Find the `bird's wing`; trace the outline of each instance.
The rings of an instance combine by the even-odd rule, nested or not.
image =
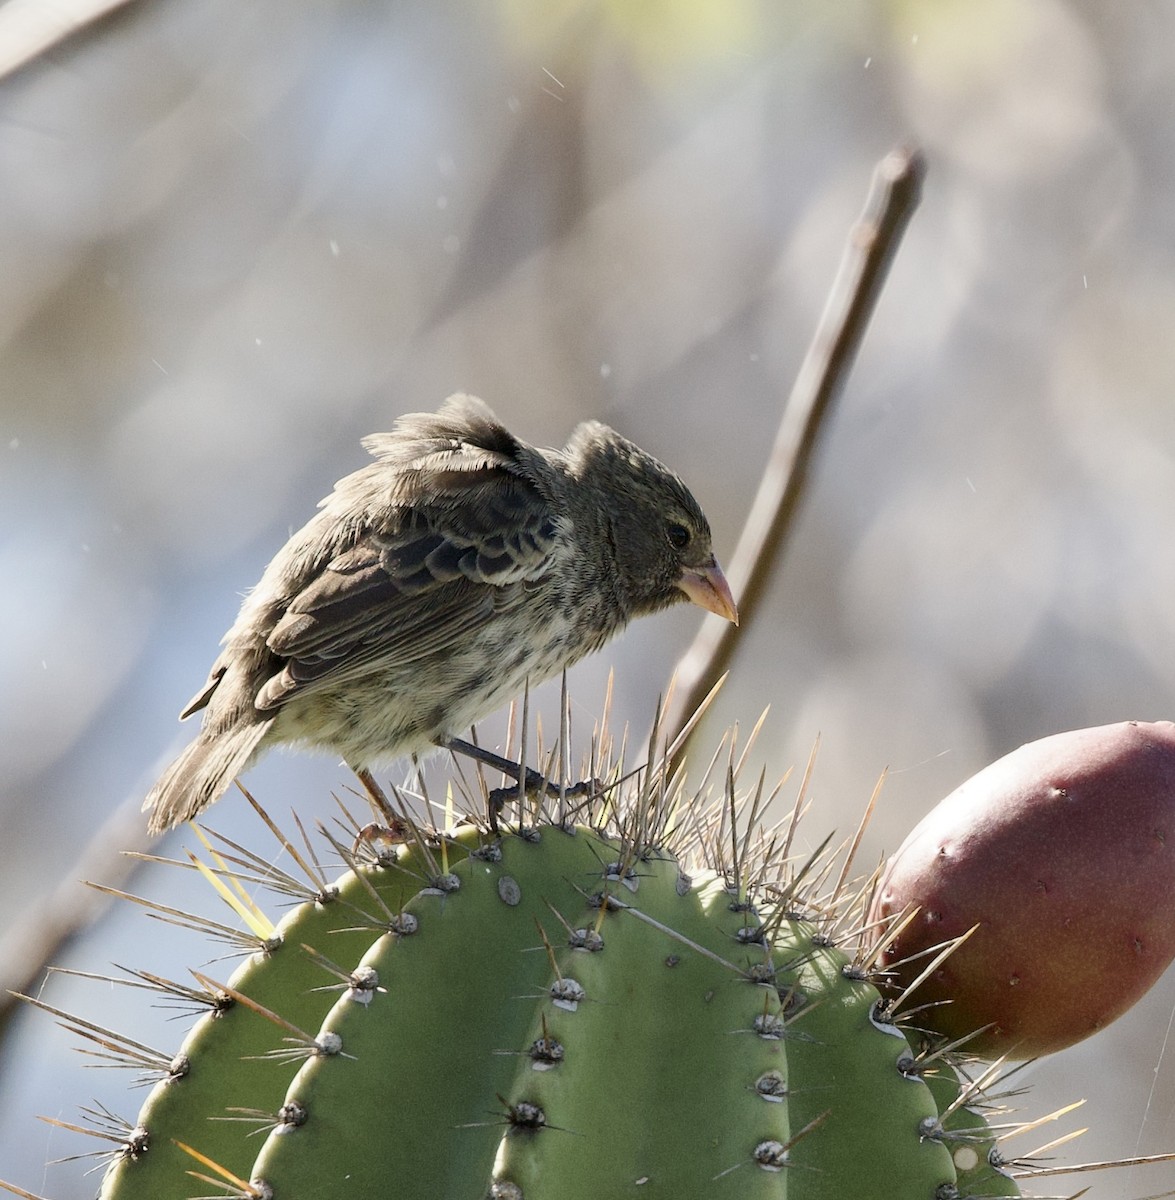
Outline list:
[[[296,693],[328,686],[373,669],[394,673],[453,645],[458,647],[503,608],[522,602],[528,589],[550,571],[560,527],[548,496],[508,453],[468,443],[433,444],[429,453],[394,472],[399,502],[300,588],[268,636],[267,646],[285,665],[263,685],[256,702],[259,711],[273,710]]]

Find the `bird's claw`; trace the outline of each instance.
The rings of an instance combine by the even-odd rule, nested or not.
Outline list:
[[[571,784],[561,785],[552,781],[537,771],[526,769],[524,787],[517,783],[492,789],[487,795],[487,807],[492,828],[497,830],[497,819],[507,803],[520,797],[538,794],[548,797],[562,799],[585,798],[599,794],[606,786],[602,781],[595,779],[582,780]]]
[[[357,855],[362,847],[369,848],[379,859],[387,853],[382,847],[403,844],[409,840],[411,833],[407,823],[394,818],[389,824],[370,823],[362,827],[355,836],[352,846],[352,854]]]

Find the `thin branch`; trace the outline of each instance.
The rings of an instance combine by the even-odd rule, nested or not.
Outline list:
[[[875,168],[864,210],[851,232],[832,290],[781,418],[772,451],[727,574],[741,614],[739,627],[717,618],[707,618],[675,669],[677,693],[663,720],[663,728],[674,736],[731,663],[736,638],[751,625],[794,517],[819,430],[846,381],[903,234],[919,202],[926,163],[917,151],[904,148],[891,151]]]
[[[37,58],[49,52],[95,23],[109,17],[131,0],[52,0],[9,0],[0,7],[0,80]]]
[[[20,1004],[10,992],[34,992],[48,963],[61,955],[65,947],[92,923],[111,901],[79,881],[92,877],[112,886],[125,883],[142,864],[124,853],[147,849],[155,840],[147,834],[139,796],[131,796],[106,817],[50,895],[27,907],[10,925],[0,943],[0,1038],[6,1031],[8,1021]]]

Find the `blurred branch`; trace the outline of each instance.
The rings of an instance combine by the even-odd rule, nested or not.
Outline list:
[[[790,531],[820,428],[847,379],[905,229],[919,203],[926,162],[916,150],[902,148],[890,152],[875,168],[863,213],[850,232],[838,274],[782,416],[771,453],[727,574],[741,613],[738,627],[716,617],[707,617],[675,670],[676,686],[661,724],[671,743],[729,665],[737,638],[753,623],[771,573]],[[678,750],[677,761],[687,754],[693,733]]]
[[[8,0],[0,6],[0,80],[101,18],[128,4],[131,0]]]
[[[24,910],[24,918],[10,923],[0,944],[0,1039],[7,1033],[8,1023],[20,1003],[11,993],[15,990],[34,996],[48,964],[58,958],[69,942],[87,928],[111,901],[79,881],[90,878],[111,886],[121,886],[142,863],[125,852],[148,849],[154,841],[147,833],[139,796],[132,796],[109,815],[49,897]]]

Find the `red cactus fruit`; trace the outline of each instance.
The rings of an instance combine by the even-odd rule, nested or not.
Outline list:
[[[1020,747],[963,783],[919,823],[885,867],[871,915],[879,920],[916,906],[920,911],[887,950],[883,961],[901,983],[909,983],[931,960],[908,958],[978,926],[977,930],[920,985],[909,1006],[944,1001],[919,1013],[918,1023],[953,1038],[992,1026],[966,1045],[978,1055],[1025,1058],[1052,1052],[1085,1038],[1121,1015],[1151,987],[1175,955],[1175,724],[1130,722],[1057,734]]]

